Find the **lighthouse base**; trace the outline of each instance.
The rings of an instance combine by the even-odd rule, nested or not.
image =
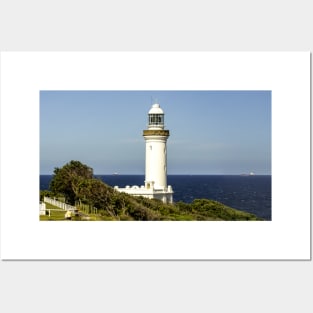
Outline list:
[[[170,204],[173,203],[173,191],[171,186],[167,186],[167,188],[162,188],[158,189],[153,186],[148,186],[148,189],[145,185],[140,187],[135,185],[136,186],[127,186],[124,188],[120,188],[117,186],[114,187],[115,190],[119,192],[124,192],[131,195],[136,196],[140,196],[151,199],[157,199],[161,201],[166,204]]]

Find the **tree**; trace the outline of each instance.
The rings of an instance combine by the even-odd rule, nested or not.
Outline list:
[[[43,201],[44,197],[53,197],[53,193],[51,191],[47,190],[40,190],[40,201]]]
[[[82,163],[78,161],[74,161],[72,160],[61,168],[54,168],[54,175],[51,181],[50,186],[50,190],[54,193],[60,193],[64,195],[65,201],[69,203],[74,205],[76,200],[79,198],[79,187],[82,182],[87,179],[93,179],[93,169]]]
[[[99,179],[92,178],[94,179],[87,179],[81,182],[78,187],[78,196],[81,201],[88,204],[89,206],[94,207],[101,210],[105,210],[109,215],[115,219],[119,219],[118,215],[118,211],[116,209],[111,203],[114,192],[114,190]]]
[[[104,208],[108,203],[111,196],[113,192],[112,188],[108,186],[99,179],[91,178],[93,179],[86,179],[82,181],[81,182],[78,186],[77,195],[81,201],[85,202],[92,206],[96,206],[98,208]]]

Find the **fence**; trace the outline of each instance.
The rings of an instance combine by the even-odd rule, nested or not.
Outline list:
[[[46,204],[44,203],[40,203],[39,208],[40,215],[46,215]]]
[[[87,214],[96,214],[98,213],[98,209],[94,207],[91,205],[82,203],[79,201],[78,200],[75,204],[77,208],[81,211],[82,211]]]
[[[44,197],[44,202],[53,205],[62,209],[65,211],[69,211],[73,212],[78,210],[77,209],[75,206],[72,206],[63,202],[48,197]]]

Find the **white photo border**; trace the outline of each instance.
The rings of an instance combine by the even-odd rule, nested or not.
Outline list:
[[[307,260],[311,259],[310,225],[310,52],[1,52],[1,258],[5,260]],[[39,96],[40,90],[272,90],[272,221],[251,222],[39,222]]]

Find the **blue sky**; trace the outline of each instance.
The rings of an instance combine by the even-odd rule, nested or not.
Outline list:
[[[167,143],[168,153],[168,174],[239,174],[253,172],[257,174],[271,174],[271,91],[41,91],[40,96],[40,174],[52,174],[55,167],[60,167],[71,160],[78,160],[93,168],[95,174],[110,174],[116,172],[123,174],[144,174],[145,160],[145,142],[141,131],[147,127],[147,115],[154,98],[158,101],[164,111],[166,128],[170,130],[170,136]]]

